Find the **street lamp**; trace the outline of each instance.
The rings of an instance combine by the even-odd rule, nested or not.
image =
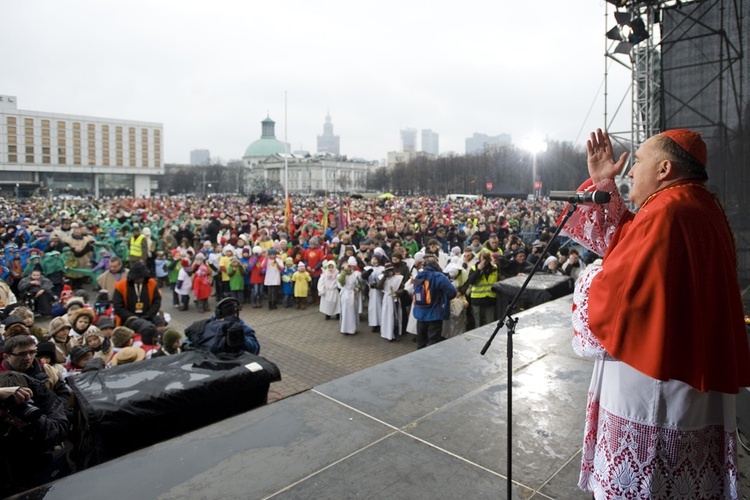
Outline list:
[[[526,140],[522,145],[523,149],[524,149],[532,154],[532,186],[534,199],[537,199],[541,190],[541,183],[537,184],[537,176],[536,172],[537,164],[537,154],[540,153],[546,152],[547,148],[547,144],[544,140],[537,136],[533,136],[526,139]]]

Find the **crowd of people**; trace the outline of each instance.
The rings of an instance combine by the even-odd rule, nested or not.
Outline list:
[[[579,206],[566,230],[580,248],[552,236],[562,205],[554,202],[490,199],[452,201],[425,197],[358,200],[300,198],[256,206],[240,198],[187,198],[54,200],[34,199],[0,205],[0,307],[4,311],[0,376],[1,445],[22,451],[6,456],[0,471],[4,493],[49,479],[67,466],[58,446],[71,430],[69,378],[83,372],[112,368],[194,348],[212,352],[260,352],[254,330],[240,318],[241,308],[296,309],[317,308],[323,321],[345,336],[361,333],[365,320],[371,332],[392,342],[411,332],[418,350],[498,319],[496,282],[529,272],[536,262],[545,274],[570,276],[577,283],[573,301],[574,351],[595,360],[588,404],[580,487],[600,498],[619,496],[671,498],[689,482],[691,497],[737,497],[735,393],[750,382],[750,356],[744,331],[731,232],[721,209],[705,188],[706,148],[698,133],[672,130],[648,140],[636,153],[631,200],[642,208],[634,215],[619,197],[612,178],[623,169],[625,154],[615,161],[608,135],[598,130],[588,143],[589,180],[579,189],[607,191],[613,200],[606,206]],[[169,327],[170,315],[193,308],[208,315],[181,332]],[[720,256],[711,272],[695,263],[712,252]],[[693,233],[710,227],[715,237],[708,240]],[[53,317],[45,329],[34,323],[41,316]],[[91,301],[85,283],[93,284],[96,298]],[[633,472],[620,474],[622,462]],[[653,407],[669,410],[655,416]]]
[[[2,360],[0,371],[16,374],[3,380],[14,392],[0,391],[0,401],[24,403],[28,386],[35,401],[45,401],[51,417],[24,423],[21,417],[6,418],[9,434],[23,440],[30,425],[45,436],[43,445],[30,452],[29,459],[46,465],[34,467],[34,477],[18,475],[9,484],[28,485],[57,472],[64,464],[53,447],[65,439],[71,393],[65,380],[84,372],[108,369],[154,357],[174,355],[189,347],[215,352],[261,351],[254,330],[239,317],[241,308],[294,309],[316,308],[334,331],[350,336],[367,329],[392,342],[411,332],[418,350],[497,319],[493,283],[529,271],[550,238],[561,205],[555,202],[508,200],[446,200],[431,198],[398,198],[379,200],[294,199],[285,204],[248,205],[246,199],[220,197],[207,200],[174,197],[149,199],[28,200],[0,205],[0,306],[3,310]],[[576,251],[555,241],[543,262],[543,272],[576,276],[584,266]],[[207,315],[181,332],[170,327],[170,316],[191,309]]]
[[[548,241],[560,208],[555,202],[510,200],[442,200],[431,198],[400,198],[377,200],[296,199],[286,207],[282,204],[246,205],[246,200],[235,198],[196,199],[175,197],[158,199],[67,200],[63,202],[38,199],[5,207],[0,226],[0,265],[0,308],[18,301],[43,316],[61,316],[68,296],[88,281],[104,293],[102,302],[112,301],[122,312],[123,287],[134,263],[142,262],[151,284],[139,304],[148,306],[137,314],[152,322],[164,304],[151,304],[155,289],[163,292],[174,309],[210,312],[210,301],[230,296],[251,307],[304,309],[313,304],[327,317],[340,319],[341,333],[355,334],[364,303],[369,327],[393,341],[389,316],[398,317],[399,334],[417,332],[410,310],[413,278],[422,266],[424,256],[436,254],[441,270],[451,278],[459,293],[452,310],[459,315],[446,330],[446,337],[495,320],[493,283],[529,270]],[[542,266],[544,272],[577,276],[584,266],[576,251],[553,242]],[[379,327],[384,322],[390,324],[386,332]],[[383,300],[386,293],[398,301]]]

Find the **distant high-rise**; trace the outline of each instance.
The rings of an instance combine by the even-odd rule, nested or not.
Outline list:
[[[408,128],[400,131],[401,139],[402,151],[407,152],[415,152],[417,149],[417,129],[412,128]]]
[[[511,144],[511,136],[508,134],[500,134],[496,136],[489,136],[485,134],[474,133],[472,137],[465,139],[465,154],[474,154],[492,150],[503,146],[507,146]]]
[[[203,149],[199,149],[190,151],[190,165],[195,166],[205,166],[210,165],[210,154],[209,150]]]
[[[421,143],[422,151],[436,156],[439,154],[439,134],[429,129],[422,129],[422,141]]]
[[[330,112],[326,116],[326,120],[324,126],[323,134],[317,136],[317,152],[322,153],[330,153],[336,155],[340,155],[340,137],[333,134],[333,126],[331,121]]]

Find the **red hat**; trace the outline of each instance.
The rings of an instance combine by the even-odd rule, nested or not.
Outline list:
[[[176,248],[171,251],[172,258],[173,257],[174,257],[180,253],[180,250]]]
[[[182,260],[181,258],[181,263],[182,267],[189,267],[190,265],[190,263],[189,259],[185,258],[183,258]]]
[[[696,160],[705,168],[707,163],[707,148],[699,133],[686,129],[675,129],[666,131],[661,134],[669,138],[676,143]]]

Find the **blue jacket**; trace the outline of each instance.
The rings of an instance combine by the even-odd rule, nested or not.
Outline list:
[[[185,333],[193,347],[198,349],[215,353],[228,352],[233,352],[237,350],[229,347],[227,343],[227,330],[235,325],[241,327],[244,340],[244,344],[241,349],[259,356],[260,346],[255,334],[255,330],[239,318],[227,318],[226,321],[222,320],[217,320],[214,314],[207,320],[199,320],[189,326]]]
[[[429,281],[430,290],[432,297],[431,306],[420,306],[414,305],[414,317],[419,321],[425,322],[440,321],[450,319],[450,308],[449,303],[457,294],[457,290],[446,276],[436,268],[428,264],[424,269],[420,271],[415,279],[425,279]]]

